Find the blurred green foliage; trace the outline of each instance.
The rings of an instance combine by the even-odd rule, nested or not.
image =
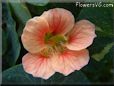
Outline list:
[[[15,23],[16,22],[12,19],[9,7],[5,5],[3,8],[3,22],[2,29],[3,35],[2,33],[3,41],[2,39],[3,49],[3,55],[2,53],[3,61],[3,66],[6,66],[2,68],[4,69],[6,67],[6,68],[11,66],[15,65],[16,62],[19,56],[21,47],[20,44],[16,30],[15,25],[16,27]]]
[[[17,66],[10,68],[10,69],[3,72],[3,83],[6,84],[19,84],[17,85],[22,84],[27,84],[32,85],[30,84],[35,85],[42,85],[40,84],[44,85],[45,84],[49,85],[58,84],[60,85],[65,84],[63,85],[67,84],[65,85],[70,84],[79,84],[84,83],[88,84],[90,83],[89,81],[84,74],[80,71],[75,72],[66,77],[58,73],[54,74],[50,79],[46,80],[44,80],[40,78],[36,78],[31,75],[30,75],[26,73],[25,72],[23,69],[22,65],[17,65]]]
[[[113,16],[113,12],[114,8],[83,8],[77,7],[76,8],[75,3],[48,3],[48,0],[44,0],[42,3],[43,0],[38,0],[38,4],[30,1],[25,3],[20,2],[20,0],[18,0],[18,3],[11,3],[10,0],[9,1],[9,2],[2,3],[2,10],[3,14],[2,19],[2,50],[3,50],[2,54],[3,74],[3,84],[35,84],[33,85],[40,84],[81,84],[108,83],[113,83],[113,76],[114,72],[113,65],[114,49],[113,51],[114,40],[113,25],[114,21]],[[25,73],[21,64],[21,60],[27,51],[24,49],[22,43],[20,39],[24,27],[26,23],[30,18],[35,16],[39,16],[46,10],[48,10],[52,8],[64,8],[70,11],[74,16],[76,21],[83,19],[86,19],[92,22],[96,25],[96,32],[97,36],[94,41],[92,45],[88,48],[90,52],[90,60],[88,65],[83,68],[79,71],[76,71],[66,77],[58,73],[54,74],[50,79],[46,80],[41,79],[32,77],[32,75]]]

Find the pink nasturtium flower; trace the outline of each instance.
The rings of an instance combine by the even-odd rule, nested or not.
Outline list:
[[[95,28],[94,24],[93,24],[87,20],[82,20],[78,21],[75,25],[74,17],[70,11],[60,8],[55,8],[44,12],[41,16],[38,16],[31,19],[27,22],[22,34],[22,41],[24,48],[30,53],[28,53],[23,57],[22,62],[24,70],[28,73],[33,75],[35,77],[40,77],[44,79],[48,79],[50,77],[56,72],[58,72],[63,74],[66,76],[75,71],[75,70],[79,70],[83,67],[88,64],[89,60],[89,53],[87,49],[86,48],[92,44],[93,40],[96,36],[95,32]]]

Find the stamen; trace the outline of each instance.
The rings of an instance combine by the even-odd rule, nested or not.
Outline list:
[[[65,49],[64,45],[67,41],[67,38],[65,36],[58,34],[60,35],[55,35],[55,36],[50,33],[46,33],[45,38],[44,38],[47,45],[47,48],[43,49],[40,53],[45,56],[48,57],[50,56],[48,55],[52,55],[54,53],[59,53],[64,51]]]

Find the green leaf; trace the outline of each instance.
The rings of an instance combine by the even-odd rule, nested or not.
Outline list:
[[[15,66],[3,72],[2,77],[3,81],[2,79],[2,84],[34,84],[36,83],[35,80],[35,78],[34,78],[30,75],[24,72],[22,65],[18,65],[16,66]],[[39,83],[40,85],[40,79],[37,79],[37,83]],[[20,82],[21,82],[22,83],[20,83]]]
[[[19,26],[17,30],[19,36],[21,36],[22,33],[25,25],[27,21],[31,18],[31,15],[28,8],[27,9],[26,5],[19,0],[14,1],[16,0],[8,0],[11,2],[9,2],[14,14],[15,14],[16,17],[18,22],[17,22]]]
[[[113,37],[101,37],[97,36],[94,40],[92,45],[88,47],[90,54],[93,55],[93,54],[101,52],[106,45],[113,42]]]
[[[109,44],[113,43],[113,37],[99,37],[98,35],[93,42],[93,44],[87,48],[89,49],[90,56],[96,60],[95,58],[99,58],[99,60],[104,58],[105,56],[103,56],[110,52],[110,49],[109,48],[111,48],[111,45],[110,46],[108,46],[108,48],[106,46]],[[100,56],[98,56],[96,57],[96,55],[95,54],[99,54]],[[94,54],[95,56],[93,56]],[[97,61],[99,61],[97,60]],[[113,45],[112,45],[113,46]],[[106,47],[106,48],[105,48]],[[101,56],[101,57],[100,57]]]
[[[112,73],[113,67],[113,59],[114,55],[113,52],[113,48],[111,48],[109,53],[106,55],[105,55],[104,59],[101,59],[103,60],[99,62],[92,58],[90,59],[89,64],[85,67],[84,67],[83,71],[87,76],[89,80],[91,80],[92,83],[99,83],[103,84],[104,82],[107,83],[113,83],[113,71]]]
[[[14,3],[11,2],[16,1],[14,0],[10,0],[10,2],[9,2],[12,8],[13,9],[16,16],[23,24],[25,24],[27,20],[31,18],[31,15],[28,9],[25,4],[20,1],[21,0],[16,0],[17,1]],[[16,3],[17,2],[19,3]]]
[[[17,31],[19,38],[21,36],[25,25],[21,22],[20,21]]]
[[[92,55],[92,59],[93,58],[97,61],[98,61],[102,60],[107,53],[109,53],[111,48],[113,47],[114,43],[113,41],[113,43],[107,44],[101,52],[97,53]]]
[[[67,76],[63,76],[62,74],[56,73],[50,78],[48,80],[44,80],[40,78],[36,78],[29,74],[24,71],[22,65],[20,65],[22,64],[18,65],[7,70],[3,72],[2,77],[3,80],[1,81],[3,81],[2,84],[27,84],[31,85],[29,84],[36,85],[41,85],[45,84],[49,85],[56,84],[60,85],[67,84],[65,85],[70,84],[80,84],[84,83],[85,84],[89,84],[89,81],[85,75],[80,71],[76,71],[71,74]]]
[[[110,32],[106,33],[108,32],[102,30],[101,28],[96,26],[95,30],[96,30],[97,35],[98,33],[98,37],[100,35],[101,36],[114,37],[114,34],[112,33],[108,33]]]
[[[101,28],[104,33],[105,31],[105,34],[100,31],[100,32],[96,30],[97,35],[100,36],[107,36],[111,34],[113,34],[113,8],[101,8],[103,7],[99,8],[94,8],[96,7],[92,8],[83,8],[80,13],[77,19],[79,20],[84,19],[86,19],[90,21],[96,25],[96,26]]]
[[[81,72],[81,71],[77,71],[73,73],[67,77],[62,81],[62,84],[69,85],[70,85],[73,84],[71,85],[76,84],[90,84],[90,83],[87,77],[85,77],[84,73]]]
[[[8,41],[8,37],[6,31],[5,30],[7,29],[2,29],[2,55],[4,55],[6,53],[8,45],[7,43]]]
[[[90,84],[90,82],[83,72],[81,70],[79,71],[75,71],[69,75],[67,76],[65,76],[59,73],[55,73],[51,78],[44,83],[44,84],[48,83],[47,84],[50,82],[50,84],[54,85],[52,84],[63,85],[70,85],[83,84],[81,83],[86,84]]]
[[[5,50],[6,51],[2,57],[3,57],[3,61],[5,65],[7,65],[11,66],[15,64],[18,58],[20,53],[20,49],[21,49],[19,41],[18,36],[16,32],[15,26],[15,22],[12,18],[8,4],[4,3],[3,6],[4,4],[3,9],[3,22],[4,22],[6,26],[2,27],[4,28],[2,29],[6,31],[3,33],[3,36],[5,32],[6,36],[6,38],[3,37],[3,39],[8,43],[6,44],[3,42],[7,48],[7,51]],[[5,48],[4,46],[3,48]]]
[[[48,0],[23,0],[26,1],[28,3],[29,3],[33,5],[40,6],[44,6],[45,5],[50,1]]]

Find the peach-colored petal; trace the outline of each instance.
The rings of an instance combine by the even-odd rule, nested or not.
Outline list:
[[[38,52],[45,47],[46,47],[44,39],[45,34],[48,32],[49,32],[49,26],[47,22],[44,18],[40,17],[35,17],[31,19],[27,22],[27,23],[23,31],[22,37],[20,38],[22,38],[22,42],[25,48],[26,49],[30,52],[33,53],[37,53]]]
[[[71,12],[62,8],[55,8],[53,9],[48,10],[50,11],[45,11],[41,16],[45,18],[46,19],[47,19],[50,29],[53,31],[53,34],[64,34],[70,31],[74,25],[74,17]]]
[[[80,20],[79,23],[78,21],[69,35],[68,42],[66,45],[68,49],[73,50],[79,50],[84,49],[91,45],[93,41],[96,36],[95,32],[95,28],[94,24],[93,24],[87,20]]]
[[[23,67],[26,72],[31,74],[35,77],[40,77],[44,79],[47,79],[52,76],[55,72],[52,68],[50,62],[51,64],[50,59],[40,55],[33,55],[29,53],[25,55],[22,60]]]
[[[75,51],[67,50],[60,54],[59,55],[55,54],[51,60],[53,61],[51,61],[53,65],[53,67],[55,70],[56,71],[61,73],[65,75],[68,75],[76,70],[79,70],[83,67],[88,64],[89,58],[89,54],[88,50],[85,49],[80,51]]]

